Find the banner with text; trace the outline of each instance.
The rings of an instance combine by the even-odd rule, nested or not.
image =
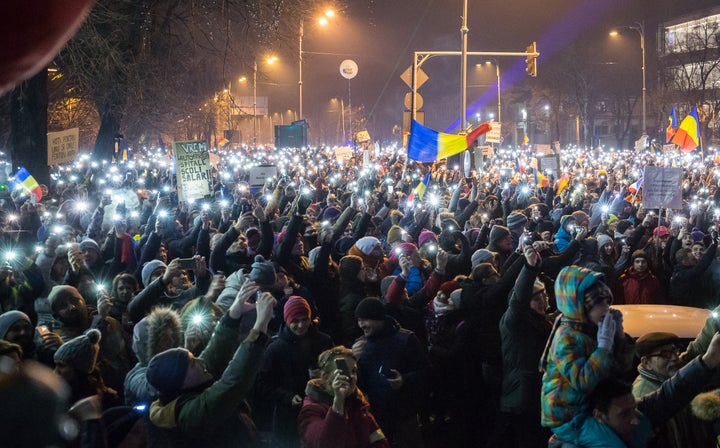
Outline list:
[[[173,149],[175,160],[175,164],[177,179],[177,187],[179,200],[183,201],[200,199],[212,192],[212,182],[210,160],[206,141],[182,141],[184,142],[173,142]]]
[[[495,122],[489,122],[491,129],[488,133],[485,134],[485,142],[490,143],[501,143],[502,138],[501,137],[501,123]]]
[[[645,166],[642,188],[643,192],[642,200],[644,208],[657,208],[682,209],[682,185],[683,173],[681,168],[665,168],[650,166]]]
[[[63,131],[55,132],[50,132],[47,134],[48,148],[48,166],[56,165],[73,161],[77,156],[79,145],[79,128],[72,128]]]
[[[259,165],[249,169],[249,175],[248,182],[250,186],[255,187],[259,187],[263,186],[268,179],[272,179],[277,178],[277,167],[274,165]]]

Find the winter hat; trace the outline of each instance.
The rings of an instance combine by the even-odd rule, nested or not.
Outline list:
[[[402,241],[402,230],[401,226],[393,225],[387,233],[386,240],[388,244],[391,244],[395,242]]]
[[[154,356],[148,364],[146,374],[147,382],[161,393],[171,393],[181,390],[188,369],[190,364],[190,352],[183,348],[174,348],[164,351]]]
[[[147,342],[149,334],[148,331],[148,318],[144,317],[133,327],[132,344],[131,342],[132,349],[141,364],[145,365],[148,361],[146,356],[147,350]]]
[[[507,227],[511,229],[515,229],[520,228],[526,225],[528,221],[526,216],[520,211],[513,211],[508,215],[507,220]]]
[[[340,259],[338,270],[339,275],[341,280],[350,280],[357,277],[360,272],[362,268],[362,260],[360,257],[352,255],[346,255]]]
[[[99,351],[99,342],[101,338],[101,334],[99,330],[95,329],[89,329],[86,334],[76,337],[61,345],[54,355],[54,363],[60,362],[72,366],[74,369],[87,374],[91,373],[95,367]]]
[[[633,262],[638,258],[643,258],[647,260],[648,260],[648,256],[646,252],[642,250],[638,250],[634,251],[631,257],[631,261]]]
[[[494,258],[495,254],[487,249],[478,249],[472,254],[471,259],[471,264],[473,268],[479,264],[484,262],[488,262]]]
[[[586,212],[580,211],[574,211],[570,216],[574,218],[578,225],[589,229],[589,225],[590,219]]]
[[[385,307],[382,301],[375,297],[367,297],[358,304],[355,310],[355,315],[357,319],[384,320],[386,314]]]
[[[401,244],[396,247],[396,252],[399,248],[400,253],[407,256],[411,256],[412,254],[416,253],[418,249],[417,248],[413,243],[406,242]]]
[[[452,292],[460,288],[458,282],[454,280],[450,280],[445,282],[441,284],[439,290],[443,292],[445,295],[449,297]]]
[[[456,289],[449,294],[449,301],[452,305],[453,309],[457,309],[461,308],[462,303],[461,302],[462,293],[462,289]]]
[[[426,229],[422,229],[418,237],[418,247],[420,247],[424,244],[429,241],[432,241],[437,242],[437,237],[434,232],[431,231]]]
[[[311,309],[306,299],[300,296],[291,296],[284,305],[283,311],[285,324],[289,326],[294,319],[306,318],[310,319],[311,315]]]
[[[341,214],[341,210],[334,206],[332,206],[325,209],[322,215],[322,221],[333,221],[337,219],[340,215]]]
[[[315,267],[316,262],[320,252],[321,247],[317,246],[312,249],[308,252],[308,259],[311,265],[311,266]]]
[[[628,228],[632,226],[632,223],[628,220],[626,220],[622,219],[624,220],[619,220],[619,221],[616,228],[616,232],[623,234]]]
[[[78,298],[82,299],[80,292],[74,287],[66,285],[55,285],[51,290],[48,296],[48,301],[55,312],[55,303],[60,299],[72,296]]]
[[[614,222],[619,220],[619,219],[616,215],[612,214],[609,214],[607,221],[607,223],[608,225]]]
[[[99,246],[95,240],[91,239],[84,239],[79,245],[79,249],[82,253],[83,252],[88,249],[90,249],[95,250],[98,254],[102,253]]]
[[[390,286],[397,276],[391,275],[383,278],[380,283],[380,287],[381,297],[385,298],[387,292]]]
[[[15,310],[11,310],[4,313],[0,315],[0,339],[5,339],[6,336],[11,326],[15,324],[16,322],[24,320],[31,324],[30,318],[24,313],[20,311]]]
[[[146,287],[149,285],[152,274],[155,270],[162,267],[167,268],[166,264],[159,260],[155,259],[146,263],[143,267],[141,273],[141,278],[144,286]]]
[[[368,255],[372,252],[375,247],[381,246],[380,242],[377,238],[368,236],[361,238],[354,244],[364,255]]]
[[[250,271],[249,278],[256,283],[260,285],[274,285],[276,282],[276,273],[272,262],[268,261],[261,255],[256,255]]]
[[[597,240],[598,248],[603,248],[606,244],[613,243],[613,239],[607,235],[603,234],[601,234],[597,236]]]
[[[703,232],[696,228],[695,227],[691,233],[691,235],[693,242],[693,243],[702,242],[705,236]]]
[[[665,236],[669,235],[670,232],[666,226],[659,226],[653,230],[653,236],[661,238]]]
[[[497,242],[509,236],[510,236],[510,230],[506,227],[499,225],[494,225],[489,234],[489,238],[490,242]]]
[[[644,335],[637,339],[635,346],[637,355],[640,357],[646,356],[652,354],[656,349],[665,345],[679,343],[679,338],[676,334],[667,332],[652,332]]]
[[[537,228],[537,232],[540,234],[546,231],[547,231],[552,233],[554,229],[554,226],[551,220],[542,220],[538,222]]]

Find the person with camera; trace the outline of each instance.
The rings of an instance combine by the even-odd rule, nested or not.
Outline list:
[[[312,379],[308,382],[298,420],[298,426],[303,445],[308,448],[382,448],[390,446],[388,442],[370,410],[370,406],[364,395],[357,387],[358,374],[357,359],[352,351],[342,346],[323,351],[319,356],[318,361],[321,377]]]

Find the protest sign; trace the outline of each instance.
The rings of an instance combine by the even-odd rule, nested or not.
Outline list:
[[[548,155],[544,156],[537,156],[538,170],[541,172],[549,174],[550,173],[559,173],[561,170],[560,157],[557,155]]]
[[[79,144],[79,128],[73,128],[58,132],[50,132],[47,134],[48,150],[48,166],[51,166],[74,161],[77,156]]]
[[[337,147],[334,151],[335,157],[338,162],[341,161],[346,161],[352,157],[353,153],[353,151],[351,147],[347,146],[343,146],[341,147]]]
[[[485,142],[490,143],[501,143],[501,123],[495,122],[490,122],[491,130],[485,134]]]
[[[249,177],[248,182],[251,187],[256,187],[264,185],[268,178],[275,178],[277,175],[277,167],[274,165],[258,165],[260,166],[253,167],[249,169]]]
[[[642,198],[644,208],[657,208],[682,209],[682,180],[683,176],[681,168],[664,168],[652,166],[646,166],[644,172],[642,184],[643,193]]]
[[[177,183],[178,197],[180,201],[184,201],[200,199],[212,192],[212,182],[210,160],[206,141],[183,141],[173,143],[173,148],[177,178]]]

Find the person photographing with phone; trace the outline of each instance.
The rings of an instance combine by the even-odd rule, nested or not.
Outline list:
[[[306,393],[298,419],[298,426],[303,445],[307,448],[364,448],[368,447],[379,448],[390,447],[389,443],[371,412],[369,404],[364,395],[357,387],[358,374],[357,361],[352,351],[342,346],[338,346],[321,353],[318,360],[321,376],[307,382]]]

